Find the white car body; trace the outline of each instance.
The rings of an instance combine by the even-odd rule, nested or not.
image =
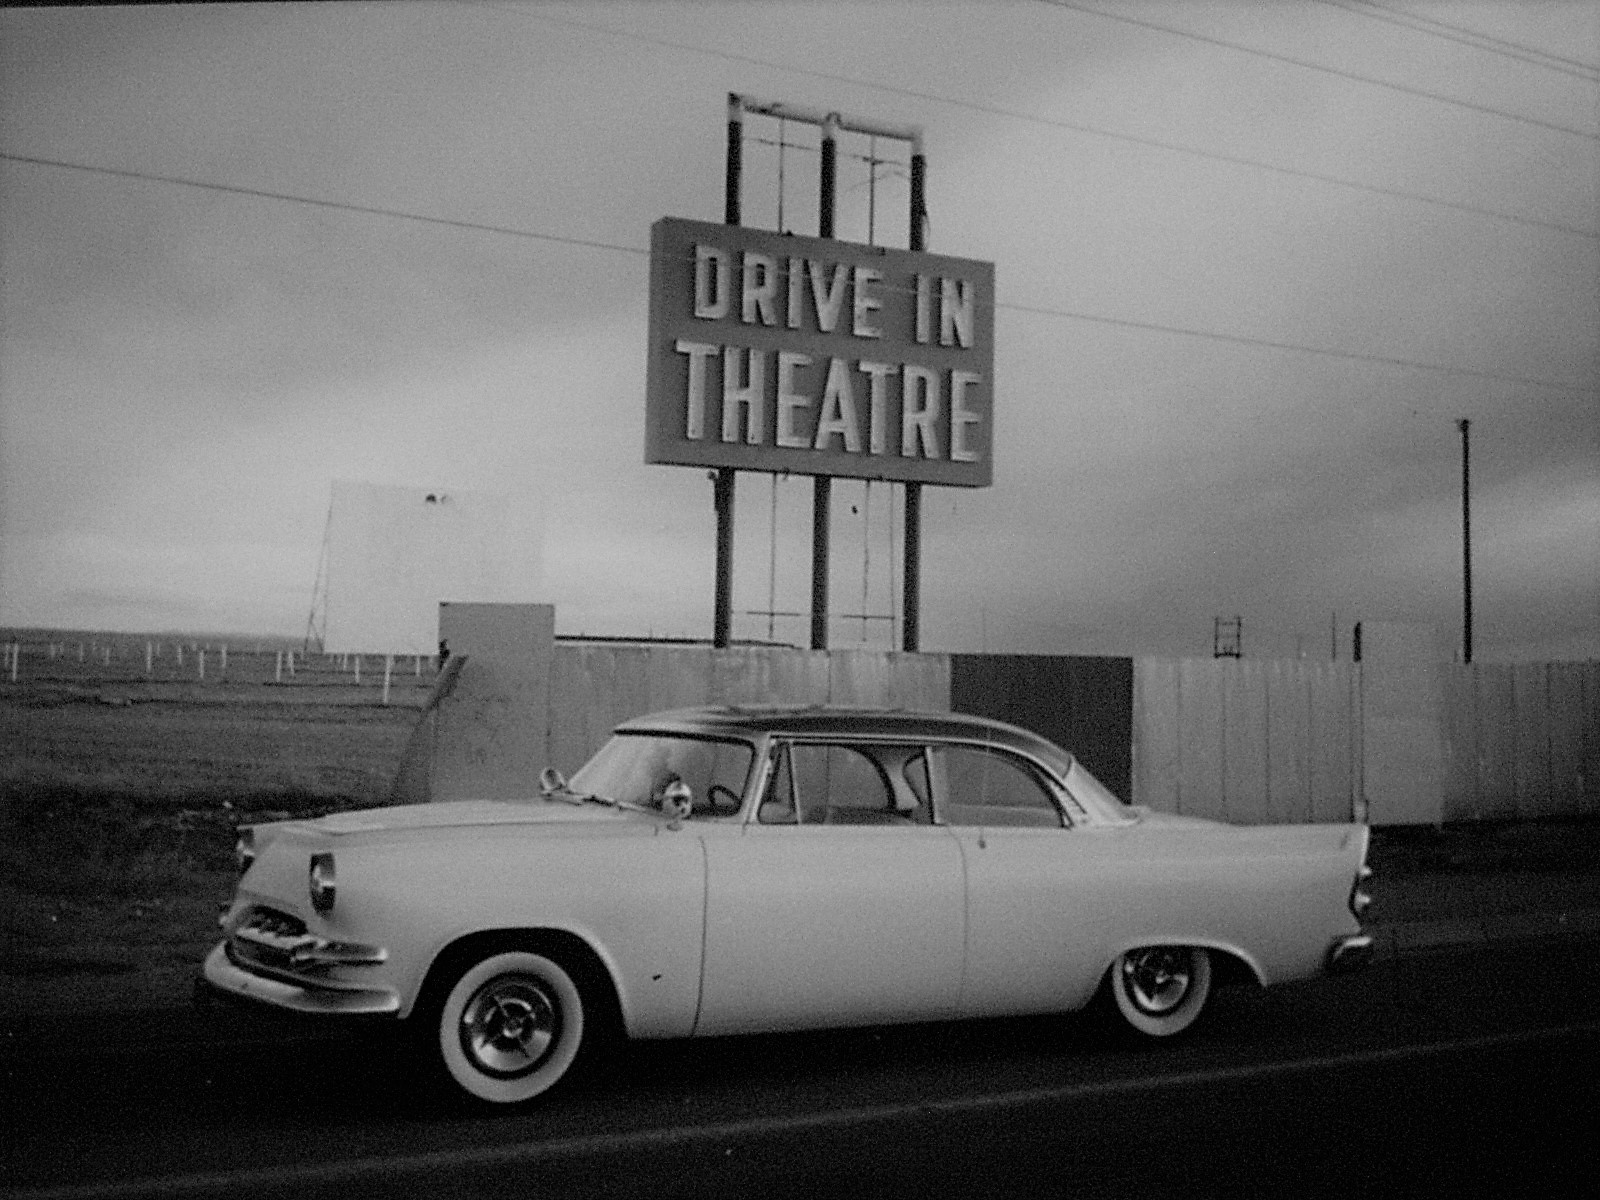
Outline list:
[[[329,1013],[383,1013],[437,1024],[446,1060],[473,1041],[470,987],[455,1004],[445,989],[469,964],[499,952],[534,954],[530,990],[518,991],[513,1034],[544,1024],[530,1062],[603,1011],[631,1038],[667,1038],[1078,1010],[1142,962],[1147,989],[1198,990],[1192,1013],[1118,1002],[1133,1027],[1158,1035],[1178,1031],[1197,1015],[1213,974],[1268,985],[1361,964],[1372,949],[1359,924],[1368,830],[1362,825],[1236,827],[1123,807],[1066,753],[1028,732],[975,717],[813,709],[693,709],[630,721],[572,782],[526,800],[451,802],[375,809],[255,827],[254,854],[223,924],[229,936],[207,959],[203,975],[215,989],[288,1008]],[[561,1077],[568,1063],[522,1086],[517,1058],[484,1087],[448,1060],[457,1083],[486,1100],[527,1100]],[[567,967],[583,1007],[563,1015],[567,984],[539,982],[546,958]],[[688,783],[688,816],[674,815],[662,782]],[[682,749],[685,779],[650,762]],[[583,795],[597,778],[631,794]]]

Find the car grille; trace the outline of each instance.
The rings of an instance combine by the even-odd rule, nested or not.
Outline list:
[[[307,930],[304,922],[295,916],[271,908],[256,907],[249,910],[234,928],[228,940],[228,954],[238,965],[263,969],[272,973],[287,973],[295,968],[290,956],[307,941]]]

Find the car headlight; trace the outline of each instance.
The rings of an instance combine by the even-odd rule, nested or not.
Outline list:
[[[309,873],[309,890],[312,907],[319,913],[326,913],[333,908],[336,897],[336,875],[334,858],[331,852],[316,853],[310,858]]]
[[[236,863],[241,874],[248,870],[256,857],[256,849],[253,829],[247,827],[239,830],[236,839],[234,850]]]

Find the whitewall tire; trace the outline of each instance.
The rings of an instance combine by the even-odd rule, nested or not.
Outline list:
[[[437,1014],[437,1044],[444,1066],[455,1083],[474,1098],[492,1103],[511,1104],[528,1101],[550,1089],[568,1073],[584,1043],[588,1014],[580,990],[568,970],[552,958],[526,951],[505,951],[477,961],[456,979]]]
[[[1156,1038],[1173,1036],[1190,1027],[1200,1017],[1211,992],[1212,977],[1211,956],[1204,948],[1190,946],[1168,945],[1136,948],[1121,955],[1112,965],[1108,981],[1117,1012],[1127,1026],[1139,1034]]]

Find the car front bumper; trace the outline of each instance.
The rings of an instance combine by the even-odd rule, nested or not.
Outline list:
[[[399,1012],[400,1000],[396,992],[389,988],[328,981],[291,981],[266,976],[241,966],[229,958],[227,942],[221,942],[209,953],[202,967],[201,979],[206,987],[225,996],[242,998],[297,1012],[353,1015],[392,1014]]]

